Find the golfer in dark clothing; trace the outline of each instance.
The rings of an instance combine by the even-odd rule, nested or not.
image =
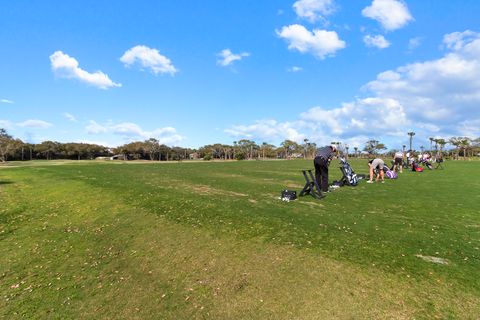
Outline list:
[[[331,160],[335,154],[337,148],[333,145],[331,146],[326,146],[318,149],[316,156],[314,160],[315,174],[315,178],[318,184],[321,186],[322,192],[328,192],[328,168]]]

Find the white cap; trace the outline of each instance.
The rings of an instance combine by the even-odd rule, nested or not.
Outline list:
[[[335,152],[337,149],[336,145],[331,145],[331,147]]]

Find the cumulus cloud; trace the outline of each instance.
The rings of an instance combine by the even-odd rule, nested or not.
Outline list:
[[[217,65],[224,66],[224,67],[229,66],[233,63],[233,62],[242,60],[245,56],[246,57],[250,56],[250,53],[246,52],[235,54],[229,49],[225,49],[220,52],[216,55],[220,58],[217,61]]]
[[[288,67],[287,71],[290,72],[294,73],[303,71],[303,68],[297,66],[293,66],[289,68]]]
[[[315,107],[301,114],[300,117],[304,121],[312,123],[311,127],[322,132],[329,132],[339,137],[350,137],[358,135],[377,134],[396,134],[409,123],[403,106],[397,101],[393,99],[371,97],[344,104],[340,107],[331,109],[327,109],[319,107]]]
[[[107,132],[107,128],[99,124],[95,121],[94,120],[90,120],[88,126],[87,124],[86,129],[87,133],[92,134],[96,134],[105,133]]]
[[[170,59],[160,54],[159,50],[155,49],[142,45],[138,45],[129,49],[124,53],[120,59],[120,61],[124,63],[125,66],[129,67],[133,65],[139,65],[143,68],[150,70],[153,74],[168,74],[173,75],[178,72],[178,71],[172,63]]]
[[[0,120],[0,128],[9,129],[13,126],[11,122],[7,120]]]
[[[226,133],[235,138],[245,138],[265,141],[270,142],[276,140],[283,140],[287,139],[292,141],[301,142],[305,137],[304,135],[298,132],[299,123],[294,123],[286,122],[280,123],[274,120],[259,120],[250,125],[237,125],[225,130]]]
[[[72,122],[77,122],[77,120],[75,116],[67,112],[66,111],[63,115],[66,119]]]
[[[313,23],[319,20],[325,20],[325,17],[332,14],[335,10],[335,5],[334,0],[297,0],[293,5],[294,10],[299,18],[305,19]]]
[[[291,50],[296,50],[302,53],[310,53],[320,59],[324,59],[328,56],[334,56],[338,50],[345,48],[346,43],[338,37],[338,35],[335,31],[331,31],[315,29],[311,32],[301,25],[295,24],[293,25],[285,26],[279,31],[277,31],[277,35],[288,43],[288,48]]]
[[[365,35],[363,39],[364,42],[367,47],[375,47],[379,49],[383,49],[387,48],[391,45],[389,41],[385,39],[383,35],[374,35],[376,36],[369,35]]]
[[[456,129],[459,134],[457,135],[461,136],[465,136],[469,137],[476,138],[480,137],[480,117],[475,119],[470,119],[460,122]]]
[[[53,124],[47,122],[42,120],[38,120],[30,119],[32,120],[27,120],[16,124],[19,125],[17,126],[23,127],[41,129],[45,129],[49,128],[53,126]]]
[[[466,117],[479,117],[478,105],[480,104],[480,61],[480,33],[467,31],[461,33],[457,32],[445,35],[443,43],[448,50],[444,56],[438,59],[414,63],[380,73],[375,80],[368,83],[365,88],[379,97],[391,98],[401,102],[406,107],[408,112],[423,122],[434,122],[446,125],[454,125]]]
[[[87,132],[91,134],[104,134],[104,133],[117,135],[123,137],[125,141],[132,141],[155,138],[162,144],[173,145],[177,144],[184,140],[184,137],[179,134],[175,128],[169,127],[158,128],[151,131],[144,130],[142,127],[137,124],[130,122],[125,122],[115,123],[110,121],[104,125],[100,124],[93,120],[90,120],[89,124],[86,128]]]
[[[115,124],[110,127],[114,134],[121,135],[128,139],[136,139],[140,138],[144,139],[155,138],[162,144],[171,145],[177,144],[185,139],[184,137],[177,133],[176,129],[172,127],[157,128],[152,131],[147,131],[143,130],[140,126],[134,123],[125,122],[123,123]]]
[[[75,79],[85,83],[96,87],[102,89],[107,89],[113,87],[121,87],[121,84],[113,82],[106,74],[100,71],[97,71],[93,73],[88,72],[80,68],[78,61],[74,58],[66,54],[61,51],[55,51],[50,57],[51,65],[52,69],[56,76],[69,79]]]
[[[421,45],[422,41],[422,38],[420,37],[415,37],[410,39],[409,38],[408,49],[410,51],[412,51]]]
[[[362,10],[362,15],[369,18],[373,19],[377,21],[382,25],[384,29],[388,31],[392,31],[403,27],[411,21],[413,20],[413,18],[409,11],[407,6],[405,2],[398,0],[373,0],[370,6],[367,7]]]
[[[0,103],[11,104],[15,103],[14,102],[10,100],[6,99],[0,99]]]
[[[407,115],[404,108],[399,102],[392,99],[385,99],[372,97],[345,103],[336,108],[325,108],[317,106],[299,114],[296,120],[289,122],[278,122],[274,120],[260,120],[248,125],[235,125],[224,131],[232,137],[239,139],[245,138],[257,141],[264,141],[276,143],[287,139],[302,143],[305,138],[320,145],[328,144],[332,141],[341,141],[348,144],[352,147],[362,147],[367,140],[373,137],[388,137],[396,139],[405,135],[405,128],[413,124]]]

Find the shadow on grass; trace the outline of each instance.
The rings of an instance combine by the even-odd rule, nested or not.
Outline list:
[[[0,185],[4,185],[13,184],[13,182],[11,181],[4,181],[0,180]]]

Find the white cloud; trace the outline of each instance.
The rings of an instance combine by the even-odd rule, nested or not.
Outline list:
[[[184,137],[178,134],[176,129],[172,127],[157,128],[152,131],[147,131],[143,130],[140,126],[134,123],[125,122],[113,125],[109,128],[116,134],[121,135],[129,139],[141,138],[143,139],[156,138],[161,144],[172,145],[177,144],[184,140]]]
[[[303,68],[297,66],[293,66],[287,69],[288,72],[292,72],[294,73],[303,71]]]
[[[87,132],[91,134],[97,134],[104,133],[118,135],[123,137],[124,141],[128,142],[152,138],[156,138],[161,144],[174,145],[179,143],[184,140],[184,137],[177,133],[176,129],[172,127],[168,127],[158,128],[151,131],[147,131],[143,129],[137,124],[129,122],[114,123],[110,121],[106,124],[102,125],[93,120],[90,120],[90,124],[86,128]]]
[[[444,37],[444,43],[448,51],[444,56],[438,59],[414,63],[402,66],[394,70],[389,70],[379,74],[376,80],[369,82],[365,87],[377,97],[396,99],[406,108],[408,113],[421,122],[429,123],[433,122],[445,126],[453,126],[465,119],[471,119],[480,118],[480,112],[478,108],[480,101],[480,58],[480,34],[468,31],[461,33],[457,32],[448,34]]]
[[[300,114],[296,120],[289,122],[279,122],[275,120],[261,120],[249,125],[237,125],[229,128],[224,132],[237,139],[245,138],[254,140],[258,142],[265,141],[277,144],[286,139],[292,140],[301,143],[307,138],[318,145],[328,144],[332,141],[341,141],[352,147],[362,147],[367,140],[373,137],[397,140],[405,135],[405,128],[413,123],[408,118],[404,108],[399,102],[392,99],[384,99],[371,97],[343,104],[339,107],[330,109],[319,107],[314,107]]]
[[[227,66],[231,65],[234,61],[239,61],[246,57],[250,56],[250,53],[246,52],[235,54],[229,49],[225,49],[220,52],[216,55],[220,58],[217,60],[217,64],[221,66]]]
[[[144,68],[148,69],[155,74],[168,74],[173,75],[178,72],[178,71],[172,63],[170,59],[160,54],[160,53],[157,49],[153,49],[143,45],[138,45],[133,47],[126,51],[120,59],[126,66],[131,66],[137,64]]]
[[[61,51],[56,51],[50,56],[51,66],[54,73],[58,76],[63,78],[72,79],[76,79],[87,84],[94,86],[101,89],[107,89],[111,87],[121,87],[121,84],[113,82],[107,75],[100,71],[97,71],[93,73],[90,73],[80,68],[78,61],[74,58],[66,54]]]
[[[467,30],[463,32],[455,32],[445,35],[443,39],[443,44],[449,49],[454,51],[458,51],[464,49],[468,45],[472,46],[477,46],[475,40],[478,40],[480,37],[480,33],[474,32],[470,30]]]
[[[299,127],[299,123],[292,123],[288,122],[280,123],[274,120],[259,120],[250,125],[237,125],[225,130],[226,133],[235,138],[245,138],[265,141],[270,142],[276,140],[283,140],[287,139],[298,142],[301,142],[305,137],[304,135],[298,132],[297,127]]]
[[[459,136],[465,136],[469,137],[476,138],[480,137],[480,118],[476,118],[471,120],[470,119],[463,121],[458,125],[456,129],[458,130]]]
[[[372,4],[362,10],[362,15],[369,18],[373,19],[377,21],[382,25],[385,30],[391,31],[402,28],[411,21],[414,20],[410,13],[407,6],[403,1],[397,0],[373,0]]]
[[[335,31],[331,31],[315,29],[311,32],[301,25],[295,24],[289,26],[285,26],[279,31],[277,31],[277,35],[287,41],[289,50],[297,50],[302,53],[310,53],[320,59],[324,59],[328,56],[334,56],[337,51],[346,47],[345,41],[339,39],[338,35]]]
[[[409,38],[408,49],[411,51],[415,49],[420,46],[422,42],[422,38],[420,37],[415,37],[410,39]]]
[[[45,129],[49,128],[53,126],[53,124],[47,122],[42,120],[35,120],[31,119],[33,120],[27,120],[23,122],[17,123],[17,125],[21,127],[34,128],[41,129]]]
[[[335,5],[334,0],[297,0],[293,5],[294,10],[298,17],[305,19],[313,23],[319,20],[325,20],[325,17],[331,14],[335,11]]]
[[[393,99],[385,99],[372,97],[342,104],[340,108],[327,109],[319,107],[315,107],[301,114],[300,118],[306,122],[312,122],[311,127],[322,132],[327,132],[340,137],[350,137],[358,135],[379,134],[393,134],[409,123],[403,106],[397,101]]]
[[[137,124],[125,122],[126,123],[121,123],[113,126],[112,128],[114,133],[123,135],[128,136],[144,136],[144,133],[141,128]]]
[[[389,47],[390,46],[390,42],[389,41],[385,39],[383,35],[374,35],[376,36],[369,35],[365,35],[363,39],[364,42],[367,47],[375,47],[379,49],[384,49]]]
[[[13,104],[14,102],[10,100],[6,99],[0,99],[0,103]]]
[[[65,112],[64,114],[63,112],[63,116],[68,120],[72,122],[77,122],[77,120],[75,116],[67,112]]]
[[[94,120],[90,120],[89,123],[86,128],[87,133],[92,134],[96,134],[105,133],[107,132],[107,128],[99,124],[95,121]]]
[[[10,121],[6,120],[0,120],[0,128],[9,129],[13,127],[12,123]]]

